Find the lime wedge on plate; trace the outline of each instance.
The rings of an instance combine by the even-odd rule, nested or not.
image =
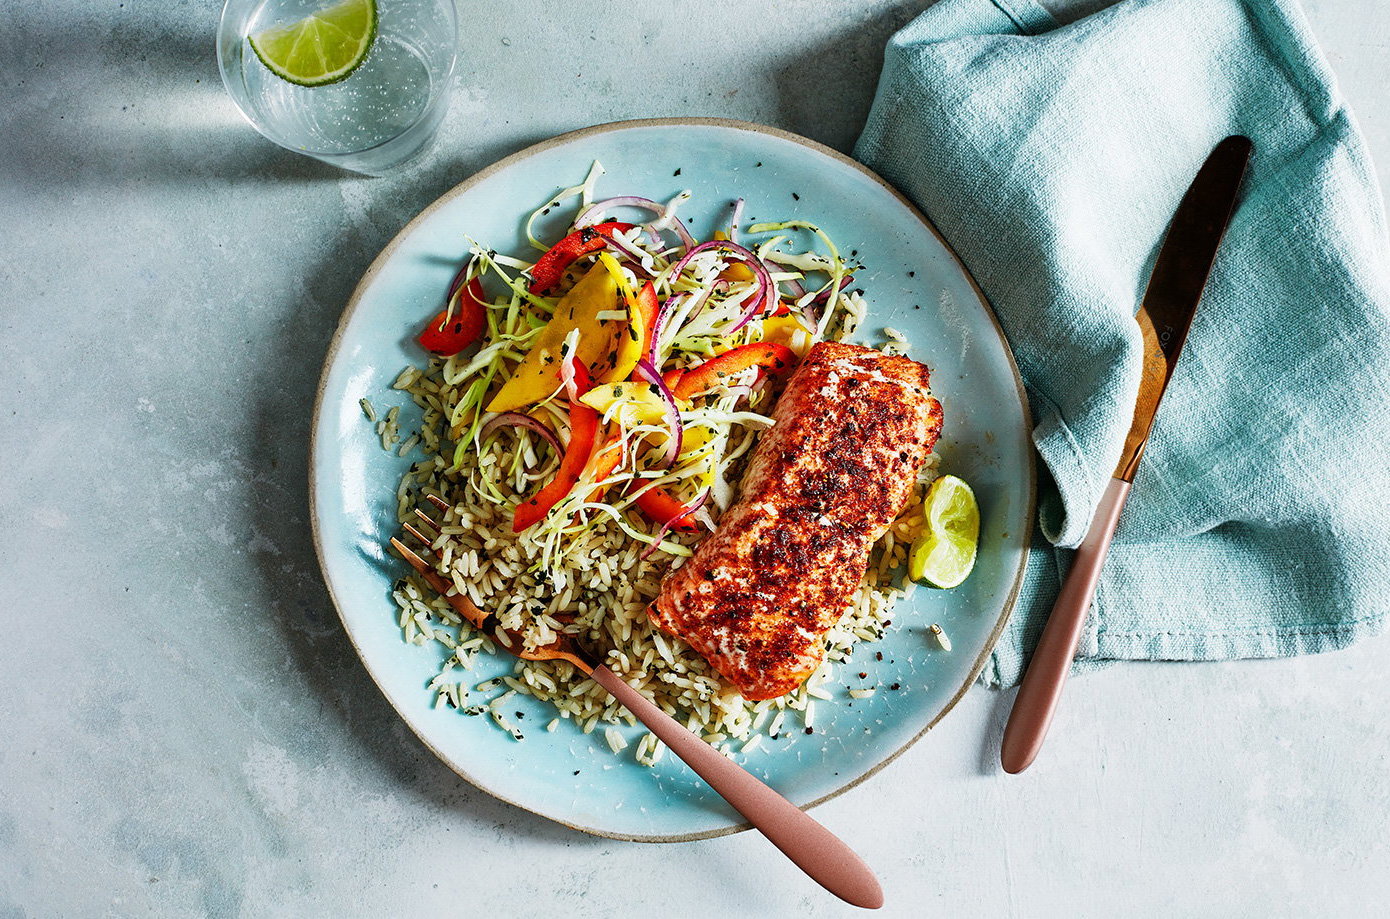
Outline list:
[[[248,36],[253,51],[264,65],[282,79],[297,85],[311,87],[335,83],[347,78],[367,57],[377,32],[377,12],[375,0],[343,0],[293,23],[267,27]]]
[[[937,588],[952,588],[963,582],[972,570],[976,556],[980,521],[978,508],[973,492],[966,482],[954,475],[943,475],[932,483],[924,500],[925,521],[923,530],[911,547],[908,573],[915,580],[923,580]]]

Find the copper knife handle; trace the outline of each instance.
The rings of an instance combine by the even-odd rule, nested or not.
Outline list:
[[[879,909],[885,902],[881,886],[870,868],[851,848],[809,815],[681,725],[606,667],[596,666],[591,675],[739,813],[801,869],[824,888],[852,905],[869,909]]]
[[[1072,564],[1029,664],[1005,728],[1001,751],[1001,763],[1006,772],[1016,775],[1031,764],[1042,746],[1069,673],[1109,546],[1130,489],[1129,483],[1119,478],[1112,478],[1098,505],[1088,533],[1076,550]]]

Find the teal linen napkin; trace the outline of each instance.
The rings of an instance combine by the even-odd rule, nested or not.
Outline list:
[[[1042,466],[1039,527],[1020,604],[983,677],[994,686],[1017,682],[1066,569],[1097,501],[1114,468],[1133,411],[1141,348],[1133,316],[1168,222],[1202,161],[1224,135],[1246,133],[1256,146],[1244,192],[1150,441],[1108,559],[1078,656],[1079,667],[1116,659],[1199,660],[1279,656],[1336,649],[1383,627],[1390,588],[1390,254],[1380,193],[1362,139],[1297,8],[1287,0],[1130,0],[1061,28],[1031,0],[940,0],[891,39],[875,103],[855,155],[917,202],[953,245],[991,300],[1014,350],[1030,397]]]

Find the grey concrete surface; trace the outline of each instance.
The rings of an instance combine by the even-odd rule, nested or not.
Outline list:
[[[702,114],[769,122],[848,150],[867,110],[885,38],[925,4],[918,0],[624,3],[462,2],[462,77],[440,144],[419,166],[387,179],[359,179],[275,148],[241,122],[221,88],[212,54],[215,2],[53,2],[0,4],[0,412],[0,871],[0,916],[840,916],[852,913],[810,884],[754,834],[664,848],[592,839],[498,803],[459,780],[404,729],[357,661],[330,606],[310,549],[306,513],[306,444],[313,387],[337,315],[366,265],[410,216],[462,178],[503,155],[566,129],[626,117]],[[1353,916],[1382,914],[1390,893],[1390,727],[1382,709],[1390,693],[1386,639],[1337,654],[1291,661],[1118,667],[1074,681],[1044,757],[1025,777],[1004,777],[993,764],[1009,696],[977,690],[928,738],[874,779],[817,811],[882,873],[891,916]],[[1390,7],[1351,0],[1309,0],[1305,7],[1384,170],[1390,165]]]

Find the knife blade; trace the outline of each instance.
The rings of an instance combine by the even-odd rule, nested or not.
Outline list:
[[[1180,203],[1159,252],[1136,318],[1144,344],[1141,380],[1132,422],[1114,475],[1099,502],[1087,534],[1077,548],[1071,566],[1026,671],[1006,725],[1001,748],[1001,763],[1006,772],[1019,773],[1033,762],[1045,738],[1068,675],[1107,552],[1164,393],[1171,378],[1230,219],[1253,148],[1250,138],[1232,135],[1216,145]]]
[[[1132,483],[1163,394],[1174,370],[1234,208],[1254,144],[1245,136],[1230,136],[1215,147],[1183,197],[1164,240],[1136,317],[1144,344],[1141,380],[1133,418],[1114,477]]]

